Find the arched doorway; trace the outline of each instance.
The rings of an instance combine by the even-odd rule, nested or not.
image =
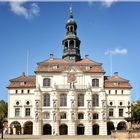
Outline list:
[[[45,124],[43,127],[43,135],[51,135],[52,133],[52,128],[50,124]]]
[[[119,122],[117,126],[117,130],[126,130],[127,128],[127,126],[125,122]]]
[[[68,133],[68,126],[65,124],[61,124],[59,127],[59,134],[62,135],[67,135]]]
[[[95,124],[94,124],[92,128],[92,131],[93,135],[99,135],[99,125]]]
[[[9,133],[14,134],[21,134],[21,126],[19,122],[17,121],[15,121],[10,124],[11,132]]]
[[[25,121],[24,128],[24,134],[27,134],[32,135],[33,129],[33,123],[30,121],[26,122]]]
[[[79,124],[77,127],[77,135],[84,135],[85,128],[83,124]]]
[[[110,121],[111,122],[107,122],[107,134],[110,135],[111,135],[111,131],[114,130],[115,130],[114,123]]]

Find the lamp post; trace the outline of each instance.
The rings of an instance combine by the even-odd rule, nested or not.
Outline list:
[[[1,117],[0,124],[1,135],[1,139],[3,139],[3,119]]]

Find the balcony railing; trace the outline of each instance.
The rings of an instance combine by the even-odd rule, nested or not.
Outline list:
[[[75,85],[72,87],[69,85],[55,85],[55,88],[58,90],[68,90],[72,89],[77,90],[86,90],[90,87],[89,86],[85,85]]]

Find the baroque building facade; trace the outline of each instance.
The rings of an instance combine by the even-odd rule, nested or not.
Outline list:
[[[66,27],[66,35],[62,43],[64,47],[63,52],[62,58],[54,58],[52,53],[50,55],[50,59],[37,63],[37,67],[33,76],[28,76],[24,73],[20,76],[16,78],[10,80],[8,87],[8,129],[9,134],[22,134],[45,135],[106,135],[111,133],[111,130],[123,130],[129,128],[128,124],[125,120],[125,118],[130,117],[130,113],[131,111],[130,106],[131,100],[130,96],[131,92],[131,86],[128,80],[121,78],[117,72],[112,76],[105,76],[105,72],[102,66],[102,64],[89,59],[86,55],[85,58],[81,58],[80,51],[80,40],[77,35],[77,25],[73,17],[72,8],[70,8],[70,16],[67,22]]]

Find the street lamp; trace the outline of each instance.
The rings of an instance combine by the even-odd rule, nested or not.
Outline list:
[[[1,139],[3,139],[3,119],[1,117],[0,124],[1,135]]]

